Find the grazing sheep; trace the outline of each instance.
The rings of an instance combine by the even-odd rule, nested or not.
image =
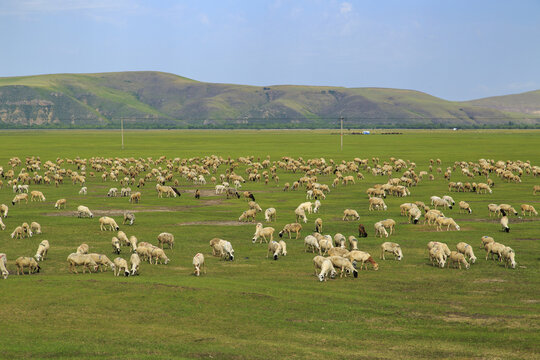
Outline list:
[[[243,194],[244,198],[249,199],[253,201],[255,201],[255,199],[254,195],[250,192],[248,191],[244,191]]]
[[[108,197],[117,197],[118,189],[116,188],[110,188],[107,194]]]
[[[352,235],[348,237],[348,246],[349,250],[358,250],[358,240]]]
[[[47,240],[43,240],[39,245],[35,255],[34,258],[35,256],[36,261],[44,261],[47,254],[50,247],[49,243]]]
[[[112,237],[112,241],[111,241],[113,252],[113,253],[120,254],[121,250],[121,247],[119,239],[116,237]]]
[[[2,253],[0,253],[0,271],[2,275],[3,279],[7,279],[9,275],[9,271],[7,269],[7,258],[6,254]]]
[[[314,204],[313,213],[318,213],[319,210],[321,206],[321,202],[319,200],[315,200]]]
[[[533,188],[533,195],[536,195],[537,192],[540,192],[540,185],[534,185]]]
[[[538,214],[534,207],[534,206],[527,204],[522,204],[521,207],[522,216],[524,216],[526,215],[524,214],[528,212],[529,216],[532,216],[533,212],[537,217]]]
[[[14,205],[24,200],[27,204],[28,202],[28,194],[24,193],[22,194],[18,194],[14,197],[12,201],[12,205]]]
[[[336,256],[347,257],[349,253],[350,252],[346,249],[339,247],[332,247],[332,248],[328,250],[329,257],[330,256]]]
[[[123,224],[125,224],[129,222],[129,225],[133,225],[133,224],[135,220],[135,215],[131,212],[124,212],[123,215]]]
[[[33,235],[33,233],[29,224],[25,222],[21,226],[23,230],[23,236],[26,235],[26,237],[32,237]]]
[[[333,248],[332,240],[324,237],[322,239],[318,239],[319,243],[319,246],[322,253],[322,255],[327,254],[329,250]]]
[[[89,249],[89,246],[87,244],[83,243],[77,249],[76,253],[79,254],[87,254]]]
[[[345,236],[340,233],[336,233],[334,236],[333,241],[334,239],[334,245],[337,246],[344,248],[345,248],[346,239]]]
[[[241,215],[238,220],[239,222],[246,221],[246,222],[250,220],[251,218],[251,221],[255,222],[257,212],[256,209],[250,209],[245,211],[241,214]]]
[[[509,225],[509,220],[504,211],[503,209],[502,214],[503,212],[503,216],[500,221],[502,228],[503,231],[508,233],[510,230],[508,223]]]
[[[128,264],[126,260],[120,257],[118,257],[113,260],[115,267],[115,272],[114,270],[115,276],[119,276],[120,275],[120,271],[123,270],[124,276],[128,276],[130,275],[130,271],[127,269],[129,269]]]
[[[395,259],[399,260],[398,261],[402,260],[403,256],[401,248],[399,244],[391,242],[384,242],[381,246],[381,254],[380,258],[384,260],[385,260],[385,255],[384,257],[385,252],[388,252],[393,254]]]
[[[163,232],[164,233],[160,233],[157,238],[158,242],[158,243],[163,250],[164,244],[168,244],[168,245],[171,250],[174,246],[174,237],[171,233]]]
[[[152,258],[155,259],[155,260],[154,264],[162,263],[166,265],[167,264],[168,264],[170,260],[166,255],[163,249],[162,249],[158,247],[154,247],[156,248],[152,248],[150,260],[150,264]]]
[[[265,210],[265,219],[267,222],[276,221],[276,209],[274,208],[269,208]]]
[[[332,262],[329,258],[325,258],[321,257],[322,259],[320,266],[321,271],[318,275],[319,281],[327,281],[328,276],[329,277],[334,278],[337,274],[334,268],[334,266]],[[316,256],[313,261],[315,263],[319,261],[319,259],[315,260]]]
[[[204,256],[202,253],[198,253],[193,257],[193,261],[192,261],[194,268],[194,275],[196,276],[200,276],[201,268],[203,269],[205,274],[206,274],[205,261]]]
[[[321,269],[322,264],[327,258],[324,257],[320,255],[316,255],[313,259],[313,260],[315,275],[317,275],[319,271],[317,270]]]
[[[491,242],[486,244],[485,248],[486,254],[486,259],[487,261],[490,254],[492,259],[494,259],[494,255],[496,254],[499,261],[501,260],[503,249],[504,251],[505,246],[502,244],[495,242]]]
[[[3,204],[1,204],[0,207],[0,216],[4,218],[6,218],[8,213],[9,208],[8,207],[7,205]]]
[[[278,242],[274,241],[270,241],[268,245],[268,249],[266,258],[268,258],[270,253],[273,253],[273,259],[276,260],[278,259],[278,256],[281,252],[281,246]]]
[[[283,229],[279,232],[279,237],[282,238],[284,233],[288,234],[289,239],[291,239],[291,233],[296,233],[296,238],[297,240],[303,227],[298,223],[289,223],[291,224],[286,224]]]
[[[366,252],[355,250],[352,251],[350,251],[346,258],[350,260],[353,264],[354,265],[359,262],[360,262],[360,269],[361,271],[364,266],[367,271],[368,266],[367,263],[373,264],[372,265],[375,271],[377,271],[379,267],[370,254]]]
[[[234,261],[234,250],[231,243],[228,241],[224,240],[220,240],[219,243],[220,246],[222,250],[224,259],[227,260]]]
[[[442,231],[442,226],[446,226],[448,232],[452,226],[456,231],[460,231],[460,226],[451,218],[440,216],[436,218],[437,230],[438,231]]]
[[[460,210],[460,214],[463,211],[468,212],[470,214],[472,213],[472,209],[471,209],[469,204],[468,203],[464,201],[460,201],[459,204]]]
[[[106,267],[110,267],[114,274],[115,269],[115,265],[107,256],[103,254],[92,253],[87,255],[97,264],[100,271],[101,272],[102,272],[108,268]]]
[[[79,218],[84,217],[88,217],[93,218],[93,214],[92,213],[89,209],[88,207],[80,205],[77,209],[78,216]]]
[[[17,267],[17,274],[20,275],[24,275],[24,268],[28,268],[28,274],[31,274],[37,272],[39,273],[40,269],[41,269],[37,262],[34,258],[30,257],[20,257],[16,259],[15,263]]]
[[[136,237],[134,236],[130,236],[128,241],[130,246],[132,247],[132,252],[135,253],[137,249],[138,245],[138,241]]]
[[[491,195],[492,191],[492,190],[488,184],[484,183],[478,183],[477,185],[476,192],[479,194],[484,193],[488,193],[488,191]]]
[[[355,269],[350,260],[340,256],[330,256],[328,259],[331,261],[334,267],[335,268],[340,270],[340,279],[345,273],[345,278],[348,274],[352,274],[356,279],[358,276],[358,271]]]
[[[473,264],[475,263],[477,258],[474,254],[472,247],[468,244],[464,242],[460,242],[455,246],[457,247],[457,251],[465,255],[469,258],[469,261]]]
[[[438,265],[440,268],[444,268],[446,261],[447,257],[442,248],[438,247],[434,247],[430,249],[429,250],[429,257],[432,264],[434,267],[436,261]]]
[[[430,250],[433,248],[438,247],[442,249],[445,255],[445,256],[449,256],[451,252],[447,244],[442,242],[440,242],[430,241],[427,245],[428,250]]]
[[[303,203],[299,204],[297,208],[301,208],[302,209],[309,214],[311,214],[313,211],[313,204],[310,202],[305,202]]]
[[[505,246],[502,252],[501,251],[502,260],[503,260],[505,264],[505,268],[507,268],[509,264],[513,270],[516,266],[515,256],[515,253],[513,249],[509,247]]]
[[[439,207],[447,208],[452,209],[452,204],[450,203],[446,200],[442,198],[435,196],[433,196],[429,199],[431,199],[431,205],[433,205],[436,210]]]
[[[129,245],[129,241],[127,235],[122,231],[118,231],[117,236],[118,240],[119,240],[121,245],[124,246]]]
[[[451,263],[452,264],[456,264],[456,262],[458,266],[461,271],[461,265],[464,265],[466,269],[469,269],[470,267],[469,263],[466,261],[465,256],[461,253],[456,251],[452,251],[449,257],[448,266],[449,268]]]
[[[21,239],[24,238],[24,231],[22,227],[21,226],[17,226],[13,232],[12,231],[11,238],[17,239]]]
[[[497,204],[489,204],[488,206],[489,216],[495,215],[497,214],[499,209]]]
[[[305,212],[302,208],[296,208],[295,210],[296,220],[297,224],[301,218],[302,220],[303,218],[304,223],[307,223],[307,218]]]
[[[3,222],[1,216],[0,219],[0,228],[2,231],[5,230],[6,226]]]
[[[509,215],[512,214],[513,214],[517,216],[518,214],[518,213],[511,205],[507,204],[500,204],[497,208],[497,212],[499,216],[505,216],[504,212],[505,213]]]
[[[31,232],[34,234],[40,234],[42,233],[41,226],[40,224],[36,222],[32,222],[30,225]]]
[[[262,209],[259,204],[258,204],[254,201],[250,201],[249,200],[248,205],[250,209],[254,209],[258,212],[262,212]]]
[[[56,201],[55,206],[56,209],[61,209],[63,207],[65,210],[67,201],[64,197],[63,199],[60,199]]]
[[[46,199],[42,192],[40,191],[31,191],[31,201],[38,201],[42,202],[46,200]]]
[[[368,235],[363,224],[359,224],[358,228],[359,236],[360,237],[367,237]]]
[[[128,188],[121,188],[120,195],[122,197],[129,197],[131,195],[132,191],[130,187],[126,187]]]
[[[447,202],[453,206],[454,204],[455,206],[455,202],[454,199],[450,196],[446,195],[441,198],[447,201]]]
[[[484,249],[485,249],[485,247],[488,243],[495,242],[493,238],[488,236],[482,236],[481,241],[481,248]]]
[[[139,203],[141,199],[141,194],[140,192],[136,192],[131,194],[129,202],[132,203]]]
[[[82,187],[79,192],[80,195],[86,195],[87,193],[87,187]]]
[[[311,250],[313,254],[314,252],[315,254],[315,250],[317,250],[319,254],[320,255],[321,255],[321,251],[320,246],[318,240],[314,237],[315,236],[309,235],[305,237],[304,242],[305,251]]]
[[[135,275],[139,275],[140,259],[139,255],[137,253],[133,253],[130,258],[131,269],[130,274],[130,275],[134,276]]]
[[[117,224],[114,219],[106,216],[99,218],[100,226],[100,230],[103,231],[117,231],[119,230],[119,226]]]
[[[388,233],[382,223],[383,222],[377,222],[374,224],[375,232],[375,237],[380,236],[382,239],[383,235],[386,237],[390,236],[388,234]]]
[[[440,211],[433,209],[431,209],[424,214],[425,222],[426,223],[429,225],[436,225],[436,220],[438,217],[445,216]]]
[[[285,241],[281,240],[277,243],[279,243],[281,247],[281,255],[283,256],[287,256],[287,246]]]
[[[256,228],[256,230],[252,239],[252,243],[255,243],[257,239],[260,239],[260,243],[262,243],[263,238],[265,242],[269,242],[267,238],[268,236],[271,243],[273,240],[273,234],[275,230],[273,227],[263,227],[262,223],[257,223]]]
[[[413,222],[411,223],[417,224],[422,215],[422,213],[418,207],[412,207],[408,212],[408,219],[409,223]]]
[[[317,218],[315,221],[315,232],[320,233],[322,233],[323,222],[321,218]]]
[[[376,210],[387,210],[387,206],[382,198],[376,197],[373,197],[369,198],[369,211]]]
[[[389,235],[391,235],[395,233],[395,228],[396,224],[395,220],[391,219],[386,219],[378,222],[384,227],[384,228],[390,230]]]
[[[354,220],[359,220],[360,217],[356,210],[352,209],[345,209],[344,211],[344,215],[342,219],[343,221]]]

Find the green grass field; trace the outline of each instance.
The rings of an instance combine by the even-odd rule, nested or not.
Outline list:
[[[195,186],[176,174],[183,197],[158,199],[152,181],[142,191],[142,203],[131,205],[126,198],[107,198],[107,190],[120,184],[101,181],[100,174],[87,180],[88,196],[78,195],[80,187],[67,180],[63,186],[31,185],[31,190],[42,190],[48,200],[12,206],[13,193],[6,180],[0,192],[0,203],[10,204],[5,230],[0,232],[0,252],[8,254],[9,279],[0,281],[0,359],[169,359],[173,358],[256,359],[538,359],[540,351],[540,217],[510,218],[511,233],[502,233],[498,219],[489,219],[487,208],[488,203],[533,204],[539,209],[540,195],[532,196],[533,185],[540,184],[540,179],[525,174],[520,184],[504,182],[493,174],[493,194],[451,193],[455,200],[470,202],[473,214],[460,214],[458,207],[444,212],[462,226],[460,232],[436,232],[434,227],[407,224],[406,218],[399,216],[399,204],[419,200],[428,203],[431,195],[448,195],[446,181],[437,173],[435,181],[425,180],[411,190],[411,198],[387,197],[388,211],[369,212],[365,189],[388,179],[362,171],[366,178],[351,186],[334,188],[322,203],[320,215],[309,215],[300,240],[287,240],[289,255],[276,261],[266,258],[266,244],[252,244],[253,224],[233,224],[247,206],[246,201],[210,195],[214,185],[209,182],[200,201],[193,198]],[[279,160],[283,156],[332,159],[336,161],[378,157],[385,162],[392,156],[416,162],[417,172],[428,169],[429,159],[441,158],[443,170],[457,161],[477,161],[481,158],[500,160],[530,160],[532,165],[540,165],[540,133],[536,131],[437,132],[421,131],[396,135],[344,136],[344,151],[339,150],[339,136],[330,131],[126,131],[124,151],[120,149],[120,133],[109,131],[5,131],[0,134],[0,165],[7,171],[10,157],[40,156],[42,162],[64,158],[119,157],[186,158],[210,155],[228,157],[251,156]],[[121,215],[113,216],[127,234],[157,244],[156,235],[165,231],[175,234],[175,249],[165,251],[172,260],[168,265],[141,264],[140,277],[114,277],[112,272],[70,275],[65,258],[82,243],[89,243],[91,252],[105,253],[113,260],[110,243],[113,232],[100,232],[98,218],[80,219],[72,214],[78,205],[87,205],[94,213],[128,209],[137,211],[134,226],[121,226]],[[323,218],[325,234],[357,235],[358,222],[364,223],[370,236],[359,239],[359,248],[372,254],[379,263],[380,271],[361,271],[357,279],[351,277],[320,283],[313,274],[312,255],[303,251],[303,237],[312,232],[316,216]],[[251,190],[262,208],[276,207],[277,215],[276,232],[286,223],[294,222],[294,208],[305,199],[305,190],[282,192],[283,183],[296,181],[303,174],[278,171],[280,184],[245,183],[241,190]],[[431,240],[447,242],[453,251],[460,240],[472,245],[478,260],[469,270],[435,268],[428,262],[426,244]],[[373,223],[386,218],[396,219],[398,232],[387,240],[402,244],[404,260],[379,260],[379,246],[384,240],[374,237]],[[485,234],[514,249],[518,266],[513,270],[495,261],[487,261],[479,239]],[[14,261],[18,256],[33,256],[41,240],[48,239],[52,246],[39,274],[17,276]],[[208,241],[216,236],[231,241],[237,259],[228,263],[212,256]],[[38,221],[44,233],[24,240],[11,240],[10,233],[23,222]],[[208,273],[198,278],[192,275],[192,256],[199,251],[205,254]],[[355,208],[361,216],[360,221],[341,222],[344,208]],[[54,210],[54,202],[61,197],[69,200],[67,210]],[[457,171],[453,172],[452,181],[472,181]],[[334,176],[319,176],[319,182],[331,185]],[[120,256],[129,259],[127,247]],[[225,166],[219,167],[217,175],[225,172]],[[245,176],[243,165],[236,172]]]

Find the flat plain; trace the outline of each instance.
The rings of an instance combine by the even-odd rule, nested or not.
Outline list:
[[[10,206],[5,230],[0,232],[0,252],[8,254],[9,279],[0,281],[0,358],[127,359],[213,358],[218,359],[418,359],[422,358],[537,359],[540,352],[540,229],[538,216],[510,217],[511,232],[503,233],[498,219],[488,216],[487,204],[509,203],[517,209],[525,202],[539,209],[540,195],[533,196],[532,187],[540,184],[540,179],[524,172],[521,183],[507,183],[492,173],[493,193],[448,192],[447,180],[434,170],[435,181],[424,180],[410,189],[411,197],[387,197],[388,211],[368,211],[367,188],[388,180],[362,169],[365,178],[353,185],[332,187],[318,214],[309,214],[300,239],[287,240],[288,255],[275,261],[266,257],[266,244],[251,244],[256,225],[236,222],[247,206],[246,200],[214,195],[214,184],[194,185],[176,172],[181,198],[158,198],[153,180],[142,189],[142,201],[131,205],[125,197],[108,198],[107,190],[120,184],[102,180],[100,174],[87,178],[88,195],[79,195],[80,185],[73,185],[68,177],[63,185],[30,185],[30,189],[43,191],[47,201],[10,205],[14,195],[6,180],[0,192],[0,202]],[[337,132],[326,131],[126,131],[124,151],[120,149],[119,131],[65,131],[5,131],[0,134],[0,165],[7,171],[11,157],[39,156],[41,161],[92,157],[172,159],[217,155],[226,159],[253,156],[255,160],[279,161],[284,155],[297,159],[324,158],[337,164],[359,158],[379,157],[381,164],[393,157],[416,163],[416,172],[428,169],[430,159],[441,159],[443,172],[457,161],[476,162],[481,159],[530,161],[531,165],[540,165],[540,131],[407,131],[394,135],[345,136],[342,152]],[[112,259],[110,240],[115,233],[100,231],[98,218],[106,213],[115,218],[125,233],[157,245],[156,235],[165,231],[175,234],[175,249],[165,251],[172,261],[167,265],[142,264],[139,277],[114,277],[112,273],[69,274],[66,259],[82,243],[90,244],[90,252],[105,253]],[[338,278],[321,283],[313,273],[312,254],[304,252],[303,238],[314,230],[315,217],[323,218],[325,234],[357,235],[358,223],[364,224],[370,236],[359,239],[359,248],[372,254],[381,268],[361,271],[358,278]],[[276,207],[278,221],[268,224],[260,213],[257,220],[278,230],[295,220],[294,208],[306,199],[305,189],[283,192],[283,185],[304,175],[278,169],[279,183],[245,182],[240,190],[252,191],[262,208]],[[468,201],[474,211],[470,214],[459,213],[459,207],[444,212],[461,226],[461,231],[437,232],[433,226],[408,224],[399,210],[400,203],[418,201],[428,203],[431,195],[451,195],[457,201]],[[471,244],[479,260],[468,270],[434,268],[428,260],[426,244],[430,241],[445,241],[453,251],[460,240]],[[479,241],[484,234],[516,250],[517,269],[506,269],[502,263],[486,259]],[[52,246],[39,274],[17,276],[14,261],[18,256],[33,256],[43,238]],[[212,256],[208,241],[216,236],[230,241],[235,249],[235,262],[226,262]],[[20,223],[36,221],[42,225],[43,234],[20,240],[10,239],[10,234]],[[401,261],[378,259],[382,241],[399,242],[405,258]],[[384,240],[374,236],[373,223],[390,217],[397,221],[397,233]],[[192,276],[192,256],[198,252],[205,254],[208,272],[199,277]],[[92,219],[81,219],[74,216],[77,205],[86,205],[97,215]],[[452,172],[452,181],[485,182],[485,176],[464,177],[458,168]],[[357,209],[361,220],[345,222],[341,220],[345,208]],[[133,226],[121,225],[123,210],[133,210],[137,218]],[[54,202],[62,197],[68,200],[67,209],[54,210]],[[334,175],[318,175],[318,182],[331,185]],[[196,187],[203,191],[199,201],[192,196]],[[245,178],[246,164],[234,170]],[[223,165],[206,179],[226,172]],[[128,247],[124,247],[120,256],[129,259]],[[64,163],[63,167],[76,170],[76,166]]]

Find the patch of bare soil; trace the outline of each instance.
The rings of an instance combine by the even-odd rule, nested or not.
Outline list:
[[[191,208],[204,207],[204,205],[185,205],[187,206],[164,207],[160,207],[137,209],[133,209],[125,210],[121,209],[99,210],[92,210],[95,217],[100,216],[123,216],[124,211],[128,211],[133,213],[150,212],[168,212],[183,211]],[[42,215],[49,216],[77,216],[77,211],[59,211],[58,212],[46,213]]]
[[[175,225],[180,226],[201,225],[205,225],[224,226],[238,226],[249,225],[253,226],[254,224],[255,223],[250,223],[234,221],[194,221],[192,222],[188,222],[178,223]]]
[[[493,278],[486,278],[482,279],[478,279],[474,280],[474,283],[494,283],[505,282],[508,280]]]

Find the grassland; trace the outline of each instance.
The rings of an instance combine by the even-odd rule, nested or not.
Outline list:
[[[489,219],[486,204],[507,202],[517,207],[523,202],[538,206],[540,196],[532,197],[532,186],[540,181],[525,174],[522,184],[507,184],[496,178],[493,195],[453,193],[455,201],[467,200],[473,208],[473,215],[459,214],[458,209],[447,211],[461,226],[463,231],[438,233],[425,225],[409,225],[399,214],[399,203],[411,200],[429,201],[429,196],[447,194],[446,181],[438,173],[434,182],[425,181],[411,189],[411,199],[387,198],[388,212],[369,212],[365,189],[386,179],[364,172],[365,178],[352,186],[333,189],[323,203],[320,215],[325,224],[325,233],[355,234],[358,222],[341,222],[343,208],[356,208],[370,234],[358,246],[378,258],[380,239],[373,237],[373,222],[390,217],[398,221],[397,234],[388,239],[402,244],[404,261],[380,260],[380,271],[362,271],[357,279],[337,279],[320,284],[313,275],[312,254],[303,253],[302,240],[288,240],[288,256],[275,261],[266,259],[266,245],[251,244],[254,225],[230,225],[246,207],[245,201],[210,196],[213,185],[205,185],[202,200],[191,197],[195,186],[178,177],[183,197],[158,199],[151,183],[143,191],[142,203],[131,206],[125,198],[106,198],[107,189],[115,185],[97,178],[88,180],[88,196],[78,195],[79,186],[68,184],[58,187],[32,184],[31,188],[43,191],[48,201],[11,206],[5,231],[0,232],[0,251],[8,254],[10,278],[0,281],[0,359],[166,359],[177,358],[252,359],[431,359],[435,358],[498,359],[537,359],[540,351],[540,217],[511,219],[511,233],[502,233],[497,220]],[[42,161],[79,157],[194,157],[214,154],[233,158],[250,155],[277,160],[284,156],[341,160],[378,157],[383,161],[392,156],[414,161],[418,170],[427,170],[430,158],[441,158],[443,169],[458,160],[477,161],[480,157],[501,160],[530,160],[533,165],[540,165],[539,132],[458,132],[436,131],[406,132],[402,135],[345,136],[343,152],[339,150],[339,136],[325,131],[127,131],[125,151],[120,150],[118,131],[9,131],[0,133],[0,165],[6,169],[10,157],[40,156]],[[97,219],[79,219],[71,214],[80,203],[101,214],[130,208],[138,212],[134,226],[120,226],[126,233],[154,243],[159,232],[171,231],[177,240],[175,250],[165,250],[172,260],[169,265],[142,265],[140,277],[114,277],[111,272],[81,275],[68,274],[66,257],[85,241],[94,252],[111,254],[111,233],[100,232]],[[243,189],[252,190],[262,208],[277,207],[278,218],[275,229],[294,221],[293,209],[306,198],[303,191],[283,193],[282,184],[297,179],[300,175],[279,171],[280,184],[245,183]],[[470,243],[479,259],[469,270],[437,269],[428,264],[426,245],[430,240],[446,241],[452,249],[459,240]],[[481,235],[489,235],[516,250],[518,267],[511,271],[499,263],[485,260],[479,246]],[[19,256],[32,256],[41,240],[48,239],[52,247],[39,275],[15,276],[14,259]],[[207,242],[215,236],[231,241],[237,253],[233,263],[213,258]],[[39,221],[44,234],[22,240],[11,240],[9,233],[24,221]],[[192,276],[191,259],[196,252],[204,252],[209,272],[199,278]],[[14,193],[6,186],[0,190],[0,203],[10,204]],[[54,202],[63,197],[68,199],[67,211],[53,209]],[[311,215],[302,236],[312,230],[315,216]],[[329,184],[333,177],[321,176],[318,181]],[[452,180],[467,180],[457,171]],[[125,247],[121,256],[129,257]]]

